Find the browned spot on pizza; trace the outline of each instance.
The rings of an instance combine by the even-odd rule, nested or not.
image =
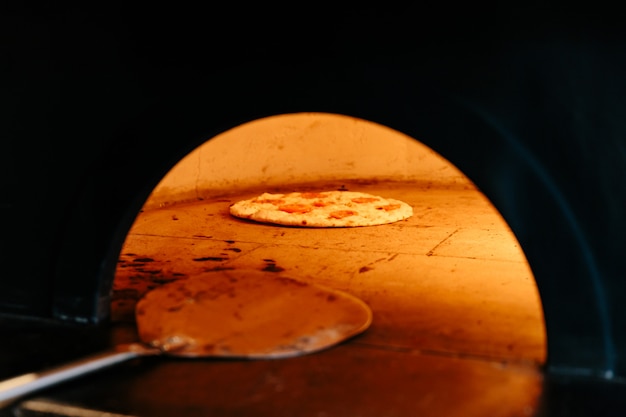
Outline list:
[[[321,198],[325,197],[325,194],[316,192],[308,192],[304,193],[299,194],[302,198],[311,199],[317,198]]]
[[[346,217],[353,216],[357,214],[357,212],[350,210],[341,210],[337,211],[334,211],[330,213],[329,214],[329,218],[340,219],[342,219]]]
[[[391,211],[399,209],[402,206],[399,204],[390,204],[388,205],[377,207],[378,210]]]
[[[312,209],[310,205],[300,204],[289,204],[285,205],[279,206],[279,210],[282,211],[289,213],[306,213],[311,211]]]
[[[266,204],[280,205],[285,203],[286,202],[282,199],[258,199],[258,198],[253,200],[254,202],[262,204]]]
[[[350,200],[356,203],[371,203],[379,200],[378,198],[368,197],[360,197],[356,198],[353,198]]]
[[[317,201],[312,203],[312,205],[316,207],[324,207],[328,205],[329,205],[329,203],[322,201]]]

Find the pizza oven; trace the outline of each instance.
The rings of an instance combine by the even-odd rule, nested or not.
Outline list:
[[[3,131],[0,257],[4,271],[0,286],[1,379],[44,369],[137,338],[133,318],[136,301],[153,288],[202,273],[233,269],[262,271],[326,285],[359,297],[373,309],[374,321],[365,333],[323,352],[284,360],[250,361],[147,358],[59,385],[0,408],[0,415],[208,415],[518,415],[537,416],[620,415],[625,410],[626,296],[623,265],[626,198],[625,54],[620,26],[607,11],[569,8],[567,13],[521,7],[494,8],[495,18],[468,18],[474,10],[453,15],[433,5],[406,5],[396,9],[334,6],[289,17],[261,5],[238,10],[225,6],[204,10],[96,10],[90,7],[13,8],[1,18],[7,41],[3,71],[8,104]],[[412,218],[383,226],[323,229],[266,225],[234,218],[227,213],[231,203],[265,192],[353,190],[399,199],[414,207]]]

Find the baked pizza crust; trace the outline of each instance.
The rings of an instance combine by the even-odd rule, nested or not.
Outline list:
[[[230,206],[230,212],[233,216],[261,222],[281,225],[307,227],[354,227],[379,225],[391,223],[406,219],[413,215],[413,207],[402,201],[378,196],[366,193],[349,191],[326,191],[322,192],[297,192],[282,194],[264,193],[254,198],[240,201]]]

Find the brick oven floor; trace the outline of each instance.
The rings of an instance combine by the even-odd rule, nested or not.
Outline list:
[[[256,190],[142,212],[137,219],[122,250],[114,284],[112,343],[136,341],[133,323],[134,302],[146,292],[166,282],[225,268],[261,270],[341,289],[364,300],[373,310],[374,322],[365,333],[325,351],[288,359],[250,361],[203,359],[146,358],[64,384],[23,402],[20,415],[72,415],[73,410],[107,412],[106,416],[294,416],[309,417],[358,416],[540,416],[552,397],[546,398],[546,379],[541,368],[547,354],[541,306],[533,276],[511,231],[483,195],[471,187],[441,189],[412,183],[354,183],[347,184],[350,190],[368,192],[403,200],[414,206],[414,216],[406,221],[375,227],[328,229],[311,229],[263,225],[230,217],[227,207],[235,201],[258,194]],[[317,188],[336,189],[342,184],[318,184]]]
[[[377,184],[352,184],[347,188],[404,200],[415,208],[411,219],[388,225],[354,228],[311,228],[277,227],[234,218],[227,212],[231,203],[257,195],[256,191],[144,212],[137,219],[122,251],[114,285],[114,321],[133,321],[134,302],[148,290],[165,282],[209,271],[227,268],[261,270],[321,284],[351,293],[369,304],[375,314],[371,329],[350,344],[384,351],[420,352],[537,365],[545,360],[545,339],[541,306],[534,279],[519,245],[506,224],[484,196],[472,188],[447,189],[417,188],[414,184],[385,182]],[[323,184],[314,189],[336,189],[338,184]]]

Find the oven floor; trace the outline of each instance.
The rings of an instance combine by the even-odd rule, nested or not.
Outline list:
[[[385,350],[416,351],[510,362],[541,364],[545,358],[545,338],[540,300],[533,277],[520,247],[505,222],[484,196],[473,188],[439,189],[418,186],[410,183],[349,183],[349,190],[366,192],[407,201],[414,209],[414,215],[407,220],[387,225],[353,228],[301,228],[272,226],[234,218],[228,212],[229,204],[260,194],[255,190],[198,202],[143,212],[137,219],[122,251],[114,285],[113,321],[133,321],[135,301],[148,290],[166,282],[209,271],[227,268],[261,270],[321,284],[351,293],[369,304],[374,314],[374,322],[370,329],[352,344]],[[344,184],[309,185],[306,189],[335,189]]]
[[[136,300],[149,290],[170,281],[225,268],[261,270],[321,284],[349,292],[367,302],[375,315],[371,327],[363,334],[329,350],[290,359],[251,361],[150,358],[118,367],[50,390],[51,395],[31,399],[22,404],[22,411],[36,413],[38,407],[98,410],[130,416],[184,416],[231,415],[326,417],[337,416],[532,416],[541,410],[546,345],[541,307],[533,276],[511,231],[483,195],[471,187],[442,188],[410,183],[345,182],[341,184],[317,184],[317,189],[335,189],[344,184],[351,190],[368,192],[406,201],[414,207],[413,218],[389,225],[357,228],[311,229],[264,225],[231,217],[227,208],[234,202],[260,193],[256,190],[146,211],[137,218],[121,253],[114,286],[113,314],[114,342],[134,341],[133,311]]]

